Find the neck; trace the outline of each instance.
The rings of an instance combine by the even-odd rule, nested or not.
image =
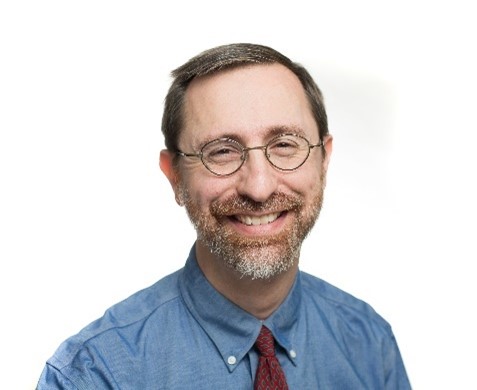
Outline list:
[[[205,245],[198,241],[196,244],[196,256],[199,266],[207,279],[213,287],[228,299],[258,319],[263,320],[267,318],[277,309],[287,296],[294,282],[296,274],[298,270],[298,261],[295,261],[293,266],[288,270],[269,279],[252,279],[249,277],[245,277],[225,264],[225,262],[213,255]]]

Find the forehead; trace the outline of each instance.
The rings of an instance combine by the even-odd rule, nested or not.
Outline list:
[[[252,139],[266,138],[270,132],[276,132],[276,128],[289,129],[300,133],[314,141],[318,135],[318,129],[314,119],[304,90],[296,75],[281,64],[271,64],[269,65],[254,65],[226,70],[212,75],[194,79],[189,86],[185,96],[184,111],[185,125],[179,140],[183,144],[195,145],[199,142],[225,136],[233,135],[246,142]]]

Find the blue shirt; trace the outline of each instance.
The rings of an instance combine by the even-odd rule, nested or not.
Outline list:
[[[285,301],[268,319],[262,322],[228,300],[212,287],[198,267],[193,246],[184,268],[107,310],[103,316],[63,343],[47,363],[38,384],[38,389],[141,389],[252,389],[258,358],[254,343],[263,324],[271,330],[277,342],[277,356],[284,371],[290,389],[411,389],[391,327],[367,304],[317,278],[302,272],[298,273],[294,284]]]

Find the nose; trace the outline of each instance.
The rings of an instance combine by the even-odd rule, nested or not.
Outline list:
[[[248,151],[246,160],[239,171],[238,179],[239,181],[237,188],[240,195],[246,196],[257,202],[265,202],[277,189],[278,181],[277,172],[267,160],[263,152],[263,148],[253,148]]]

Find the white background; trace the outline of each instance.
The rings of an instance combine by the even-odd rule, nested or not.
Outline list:
[[[477,67],[475,13],[467,1],[248,1],[235,2],[83,1],[6,1],[0,4],[0,327],[0,389],[33,389],[46,360],[62,341],[103,313],[106,308],[183,265],[195,235],[183,210],[176,206],[172,192],[158,167],[158,154],[163,145],[160,127],[163,99],[170,83],[169,72],[202,50],[229,42],[254,42],[272,46],[308,68],[325,94],[334,146],[324,207],[317,226],[304,245],[301,267],[368,302],[392,324],[414,389],[477,389],[475,374],[477,339],[475,263],[476,259],[476,159],[475,155]]]

